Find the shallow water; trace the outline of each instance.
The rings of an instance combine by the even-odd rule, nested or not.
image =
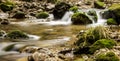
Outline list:
[[[51,14],[50,17],[47,19],[26,19],[21,21],[21,20],[14,21],[13,19],[13,23],[12,21],[10,25],[0,25],[0,30],[6,30],[4,31],[9,32],[13,30],[20,30],[28,34],[30,38],[28,39],[15,39],[17,40],[9,39],[0,39],[0,48],[1,46],[0,51],[0,53],[3,53],[1,54],[0,55],[1,57],[0,56],[0,60],[7,61],[12,61],[10,60],[14,61],[19,58],[24,57],[26,56],[23,54],[18,53],[20,52],[14,51],[10,51],[6,52],[2,50],[2,49],[6,47],[6,45],[15,44],[19,46],[15,47],[16,48],[22,45],[32,45],[40,47],[43,47],[56,45],[63,44],[71,40],[73,36],[76,36],[79,32],[81,30],[87,29],[89,27],[93,26],[104,25],[104,19],[102,19],[99,13],[102,10],[95,10],[97,11],[98,19],[99,19],[97,23],[90,24],[86,25],[71,25],[71,15],[74,14],[70,12],[66,12],[66,13],[61,20],[53,20],[53,16]],[[16,59],[6,60],[2,60],[5,58],[10,59],[11,57]],[[11,53],[14,56],[10,56]],[[48,20],[49,18],[49,22]]]

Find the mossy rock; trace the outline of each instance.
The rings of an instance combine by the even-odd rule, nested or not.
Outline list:
[[[107,28],[100,26],[97,27],[88,29],[85,33],[81,34],[78,35],[78,39],[74,44],[80,48],[77,48],[75,52],[77,55],[78,53],[80,54],[84,53],[82,54],[90,54],[91,52],[89,50],[91,45],[93,45],[97,40],[102,39],[109,39],[110,37],[108,32],[109,30]]]
[[[92,23],[92,21],[85,13],[75,12],[77,13],[74,13],[71,19],[72,23],[76,25],[78,25],[85,24],[83,25],[88,24]]]
[[[46,12],[41,12],[36,14],[36,18],[40,19],[43,18],[44,19],[48,17],[50,15]]]
[[[101,14],[102,18],[107,19],[111,18],[115,18],[114,14],[109,10],[105,10],[99,13]]]
[[[98,18],[97,14],[95,10],[89,10],[87,14],[92,18],[93,21],[94,19],[94,22],[97,22]]]
[[[10,51],[14,48],[15,44],[10,44],[12,45],[9,45],[2,50],[6,51]]]
[[[78,12],[78,7],[76,6],[74,6],[70,8],[70,11],[77,12]]]
[[[21,11],[17,11],[15,14],[14,16],[13,14],[13,18],[20,19],[24,19],[25,17],[25,13]]]
[[[104,2],[96,1],[94,3],[94,7],[100,9],[104,9],[105,7],[104,8],[105,4]]]
[[[114,48],[112,47],[116,45],[116,42],[113,40],[105,39],[101,39],[99,40],[98,40],[91,46],[89,51],[92,53],[93,53],[97,50],[101,49],[102,48],[110,48],[108,49]]]
[[[61,19],[64,15],[66,12],[67,11],[69,10],[71,6],[70,5],[70,4],[63,2],[58,2],[55,6],[53,10],[53,14],[55,19]]]
[[[28,38],[28,36],[24,33],[22,31],[16,30],[14,31],[12,31],[7,34],[7,36],[11,39],[17,39]]]
[[[110,18],[107,20],[107,24],[110,25],[117,25],[116,19],[115,21],[113,18]]]
[[[118,24],[120,24],[120,4],[113,4],[110,8],[109,6],[109,10],[111,14],[110,15],[112,14],[114,17],[111,17],[115,19]]]
[[[96,61],[120,61],[119,57],[114,54],[116,53],[112,52],[108,52],[105,54],[102,53],[98,55],[97,56],[95,60]]]
[[[0,9],[4,12],[10,11],[13,10],[14,6],[15,8],[15,3],[8,0],[7,1],[0,4]]]

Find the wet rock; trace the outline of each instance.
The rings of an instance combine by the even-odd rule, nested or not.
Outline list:
[[[53,14],[55,19],[61,19],[66,12],[67,11],[69,10],[70,6],[70,5],[64,2],[60,2],[56,4],[54,10],[53,9]]]
[[[13,10],[13,9],[15,5],[14,3],[10,1],[6,1],[6,2],[1,3],[0,8],[3,12],[5,12]]]
[[[78,12],[74,13],[71,19],[72,23],[76,25],[87,24],[93,23],[92,22],[92,20],[84,13],[83,13]]]
[[[21,11],[16,12],[13,16],[13,18],[20,19],[26,18],[25,17],[25,13]]]
[[[2,21],[0,22],[2,25],[6,25],[10,24],[10,21],[7,19],[2,19]]]
[[[14,31],[9,32],[7,35],[8,38],[13,39],[22,39],[20,38],[24,39],[29,38],[27,34],[23,33],[23,32],[18,30],[14,30]]]
[[[97,14],[95,10],[89,10],[87,14],[89,15],[92,20],[94,20],[94,22],[97,22],[98,18]]]
[[[114,18],[114,14],[112,13],[110,12],[112,11],[106,10],[105,10],[101,12],[100,13],[103,19],[104,18],[105,19]]]

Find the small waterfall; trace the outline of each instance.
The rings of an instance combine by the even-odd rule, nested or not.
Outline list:
[[[86,26],[90,27],[94,27],[102,25],[105,25],[106,19],[103,19],[101,15],[100,14],[101,10],[102,11],[104,10],[96,9],[95,10],[97,14],[98,18],[98,19],[96,23],[93,23]]]
[[[67,22],[71,22],[69,21],[73,13],[74,12],[69,11],[68,12],[67,11],[61,20],[62,21]]]

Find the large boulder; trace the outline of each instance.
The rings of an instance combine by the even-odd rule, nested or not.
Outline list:
[[[113,18],[117,23],[118,24],[120,24],[120,4],[114,4],[108,8],[109,9],[102,12],[101,13],[102,17],[105,19]]]
[[[113,13],[112,12],[108,10],[105,10],[101,12],[100,13],[102,17],[102,18],[106,19],[113,18],[115,17]]]
[[[120,4],[113,4],[110,8],[109,6],[110,16],[111,14],[115,16],[113,17],[119,25],[120,23]]]
[[[61,19],[66,12],[67,11],[69,10],[70,6],[70,5],[64,2],[60,2],[56,4],[54,10],[53,9],[53,14],[55,19]]]
[[[72,23],[78,25],[84,24],[88,24],[92,23],[92,20],[84,13],[83,13],[78,12],[74,13],[71,19]]]

